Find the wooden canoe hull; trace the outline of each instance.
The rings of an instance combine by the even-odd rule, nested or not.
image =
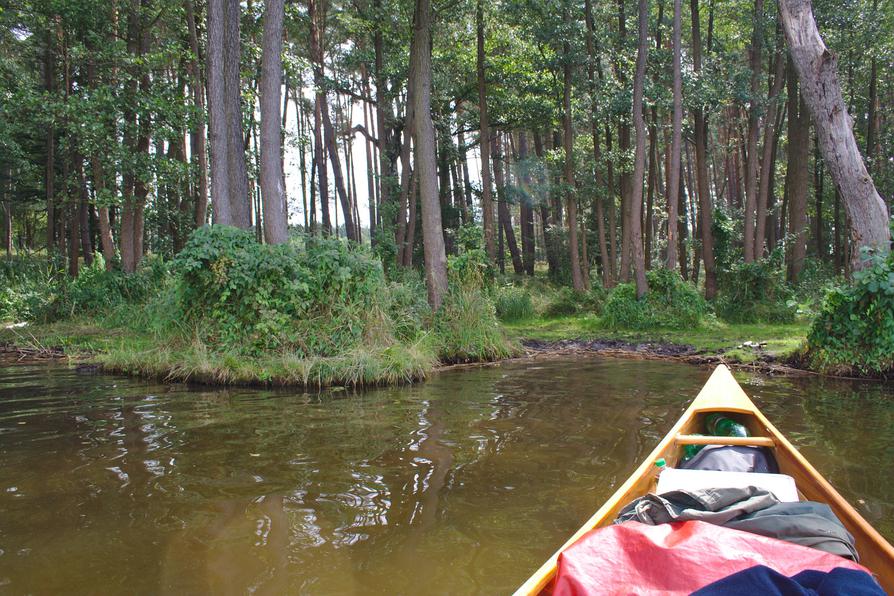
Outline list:
[[[593,516],[515,592],[515,596],[531,596],[550,592],[559,554],[590,530],[611,524],[623,506],[638,497],[655,490],[657,478],[653,462],[663,457],[672,468],[681,459],[683,444],[702,443],[707,439],[690,436],[702,430],[704,416],[713,412],[734,413],[736,420],[748,426],[752,439],[710,437],[710,444],[744,444],[766,446],[773,450],[781,472],[794,478],[802,499],[827,503],[853,536],[861,558],[860,562],[874,573],[882,587],[889,593],[894,594],[894,549],[832,486],[762,414],[735,380],[728,368],[720,364],[715,370],[698,395],[674,426],[651,453]]]

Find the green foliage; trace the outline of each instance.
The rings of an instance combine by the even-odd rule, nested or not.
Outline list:
[[[608,328],[642,330],[660,328],[681,329],[698,327],[702,323],[708,312],[707,304],[694,286],[684,281],[677,272],[664,269],[655,269],[647,273],[649,291],[641,300],[637,299],[634,284],[621,284],[612,289],[608,296],[603,312],[603,322]]]
[[[81,267],[77,278],[68,277],[62,265],[53,261],[34,259],[23,259],[9,262],[0,268],[0,320],[10,320],[34,322],[50,322],[75,316],[101,317],[109,315],[116,309],[124,305],[142,304],[155,295],[167,283],[168,273],[165,263],[160,258],[147,258],[139,272],[127,275],[119,271],[106,271],[102,256],[97,254],[92,265]]]
[[[485,288],[486,257],[480,249],[472,249],[449,259],[448,264],[449,289],[442,305],[436,316],[435,329],[438,355],[441,361],[452,363],[493,360],[510,356],[516,352],[516,348],[505,336],[497,320],[496,309]]]
[[[262,245],[255,242],[250,232],[223,226],[206,226],[193,233],[184,249],[173,262],[174,269],[178,272],[184,317],[194,320],[209,319],[215,323],[209,327],[213,342],[229,349],[253,352],[289,348],[305,355],[331,355],[342,352],[360,343],[369,322],[380,314],[379,296],[385,292],[385,278],[379,263],[362,250],[350,250],[347,245],[336,240],[309,240],[302,251],[291,245]]]
[[[750,263],[738,262],[732,264],[718,274],[719,288],[718,297],[715,304],[715,311],[720,318],[731,323],[793,323],[798,309],[791,288],[786,284],[782,267],[772,260],[768,259]]]
[[[890,255],[886,257],[873,256],[871,266],[854,273],[853,285],[835,287],[829,291],[808,335],[806,347],[807,357],[811,364],[820,370],[840,372],[853,372],[870,375],[884,375],[894,371],[894,258]]]
[[[509,285],[500,287],[496,290],[494,299],[497,317],[502,321],[516,321],[530,319],[535,315],[533,303],[530,294],[526,289]]]
[[[600,286],[596,286],[588,292],[580,292],[568,287],[560,288],[545,306],[543,314],[547,317],[565,316],[584,313],[601,314],[607,295],[606,290]]]

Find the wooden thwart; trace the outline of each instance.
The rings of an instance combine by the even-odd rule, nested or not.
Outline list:
[[[769,437],[740,437],[710,436],[679,434],[675,436],[675,442],[679,445],[716,445],[739,446],[766,447],[774,447],[775,443],[773,439]]]

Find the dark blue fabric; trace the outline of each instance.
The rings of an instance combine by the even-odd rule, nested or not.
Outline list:
[[[731,575],[693,592],[692,596],[838,596],[886,596],[885,592],[873,578],[865,572],[843,568],[835,568],[829,573],[812,570],[803,571],[790,578],[785,576],[766,566],[756,566]]]

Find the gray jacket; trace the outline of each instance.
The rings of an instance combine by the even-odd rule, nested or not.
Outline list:
[[[698,520],[779,539],[825,551],[857,561],[858,557],[852,537],[827,505],[813,502],[781,503],[767,490],[750,486],[743,488],[722,488],[670,491],[659,496],[651,493],[632,501],[621,510],[615,522],[636,521],[651,525],[680,521]]]

